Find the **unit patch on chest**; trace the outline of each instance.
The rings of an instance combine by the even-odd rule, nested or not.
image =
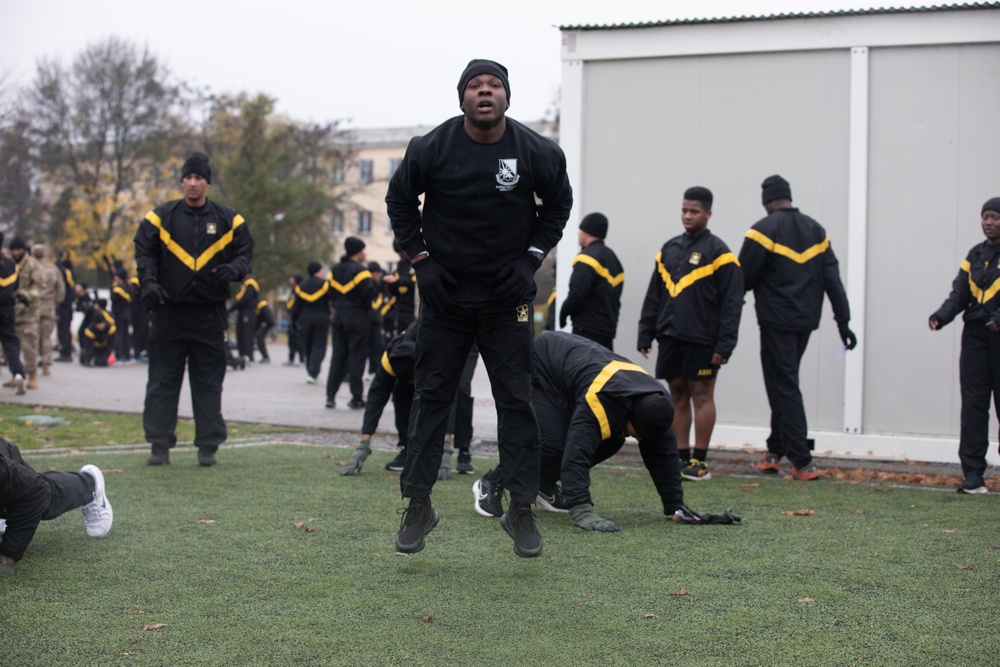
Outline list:
[[[217,235],[217,223],[209,222],[206,226],[206,233],[210,235]]]
[[[702,256],[700,252],[693,252],[689,260],[689,264],[694,265],[698,265],[700,262]]]
[[[520,177],[517,171],[517,158],[509,158],[507,159],[499,159],[499,170],[496,176],[497,185],[497,189],[502,192],[512,191],[518,182]]]

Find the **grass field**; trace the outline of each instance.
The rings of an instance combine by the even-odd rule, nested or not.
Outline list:
[[[268,446],[222,450],[217,468],[198,468],[193,453],[178,452],[166,469],[145,467],[145,452],[99,452],[59,457],[28,453],[36,469],[76,469],[90,461],[107,470],[108,494],[115,510],[115,527],[103,541],[85,537],[79,512],[43,524],[15,574],[0,580],[0,665],[998,665],[997,601],[1000,597],[1000,496],[964,496],[940,489],[726,477],[685,485],[689,505],[706,511],[731,507],[745,517],[742,525],[695,527],[668,522],[644,470],[602,466],[593,472],[597,509],[623,528],[616,534],[584,533],[565,515],[537,514],[547,550],[539,559],[518,559],[498,522],[473,512],[470,476],[437,483],[433,500],[443,519],[419,555],[396,556],[392,543],[399,519],[398,475],[381,469],[392,453],[375,452],[359,477],[341,478],[335,472],[350,450],[330,447]],[[785,515],[785,511],[814,510],[812,515]],[[480,474],[491,463],[477,459]]]

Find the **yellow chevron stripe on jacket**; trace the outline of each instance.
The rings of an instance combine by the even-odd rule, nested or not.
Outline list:
[[[967,273],[970,291],[974,299],[980,304],[984,304],[991,300],[1000,290],[1000,277],[996,280],[985,290],[981,289],[973,280],[971,273],[971,266],[968,260],[964,260],[959,268]]]
[[[385,316],[392,308],[396,303],[398,297],[392,296],[387,300],[386,300],[380,311],[380,315]]]
[[[624,279],[624,272],[612,276],[609,270],[598,262],[594,257],[581,253],[573,259],[572,264],[582,263],[590,267],[601,277],[609,283],[612,287],[616,287],[622,283]]]
[[[360,272],[347,284],[342,284],[334,280],[332,272],[329,276],[328,281],[329,285],[342,294],[346,294],[352,290],[364,280],[371,277],[371,272],[367,269]]]
[[[63,268],[62,270],[65,276],[66,281],[68,285],[71,290],[75,285],[75,283],[71,269]]]
[[[0,288],[3,288],[9,286],[18,280],[18,267],[15,262],[13,273],[5,278],[0,278]]]
[[[206,266],[210,260],[232,242],[235,229],[244,224],[245,220],[242,216],[237,214],[232,221],[232,228],[196,258],[191,255],[177,243],[173,240],[169,232],[163,227],[162,222],[158,215],[151,211],[146,215],[145,219],[158,229],[161,242],[172,254],[192,271],[198,271]]]
[[[801,252],[796,251],[791,248],[775,242],[765,235],[754,229],[750,229],[745,237],[757,242],[770,252],[786,257],[799,264],[803,264],[829,249],[830,242],[828,236],[820,243],[814,245]]]
[[[321,288],[311,295],[303,291],[300,286],[295,286],[295,295],[304,300],[310,302],[314,302],[325,295],[329,289],[329,282],[324,282]]]
[[[234,298],[238,301],[238,300],[242,299],[248,287],[252,285],[259,294],[260,291],[259,284],[252,278],[247,278],[242,284],[240,289]]]
[[[376,311],[380,311],[382,307],[383,303],[383,295],[379,294],[373,301],[371,305],[372,309]]]
[[[606,383],[619,371],[629,371],[647,374],[643,368],[631,363],[614,360],[605,365],[592,382],[585,395],[586,401],[597,419],[600,426],[602,440],[610,438],[612,434],[605,410],[599,399],[598,394]]]
[[[257,303],[256,308],[256,312],[259,316],[259,314],[263,307],[267,306],[268,305],[268,301],[266,299],[262,299]]]
[[[682,277],[675,284],[668,271],[662,262],[662,251],[656,255],[656,265],[666,288],[671,297],[676,297],[685,289],[699,280],[711,276],[723,266],[734,262],[739,267],[739,262],[733,253],[729,252],[722,254],[710,264],[698,268]]]
[[[117,285],[113,287],[112,292],[116,294],[122,298],[127,302],[131,303],[132,297],[130,293],[122,287]]]
[[[396,378],[396,374],[392,366],[387,352],[384,352],[381,359],[381,364],[384,370],[391,376]]]

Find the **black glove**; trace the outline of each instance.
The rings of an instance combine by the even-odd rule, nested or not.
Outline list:
[[[451,298],[448,292],[448,286],[453,286],[457,284],[453,276],[442,266],[434,261],[430,256],[412,265],[415,272],[420,296],[430,309],[436,312],[443,312],[451,302]]]
[[[674,521],[697,525],[724,524],[729,524],[740,523],[742,518],[740,515],[733,514],[730,508],[725,509],[721,514],[698,512],[684,505],[682,505],[672,513],[667,511],[663,513],[671,515]]]
[[[235,265],[231,264],[222,264],[212,269],[211,274],[221,281],[227,283],[235,282],[241,277],[241,273]]]
[[[30,306],[30,301],[26,295],[22,293],[18,292],[15,295],[16,302],[28,307]]]
[[[150,280],[142,284],[140,300],[147,311],[153,312],[165,304],[168,294],[164,288],[154,281]]]
[[[857,339],[855,335],[848,327],[848,322],[837,322],[839,334],[843,343],[847,350],[853,350],[857,344]]]
[[[496,289],[496,295],[502,303],[515,305],[523,298],[530,288],[533,282],[535,273],[541,264],[537,259],[526,254],[513,262],[503,267],[497,275],[498,285]]]
[[[565,312],[560,312],[559,317],[559,325],[561,329],[565,328],[567,324],[568,316]]]

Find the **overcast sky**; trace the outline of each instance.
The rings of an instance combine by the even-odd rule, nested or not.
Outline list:
[[[561,73],[559,26],[620,24],[688,18],[739,16],[889,6],[920,6],[934,3],[893,2],[885,3],[850,0],[510,0],[477,3],[473,0],[433,0],[397,2],[386,0],[205,0],[201,2],[145,2],[141,0],[0,0],[0,76],[17,85],[31,82],[39,58],[55,59],[67,65],[88,45],[113,35],[146,47],[179,78],[219,93],[263,92],[278,100],[278,111],[302,121],[341,121],[343,127],[387,127],[436,124],[459,113],[456,84],[463,67],[470,58],[491,58],[504,64],[510,70],[511,116],[525,121],[541,119],[557,97]]]

